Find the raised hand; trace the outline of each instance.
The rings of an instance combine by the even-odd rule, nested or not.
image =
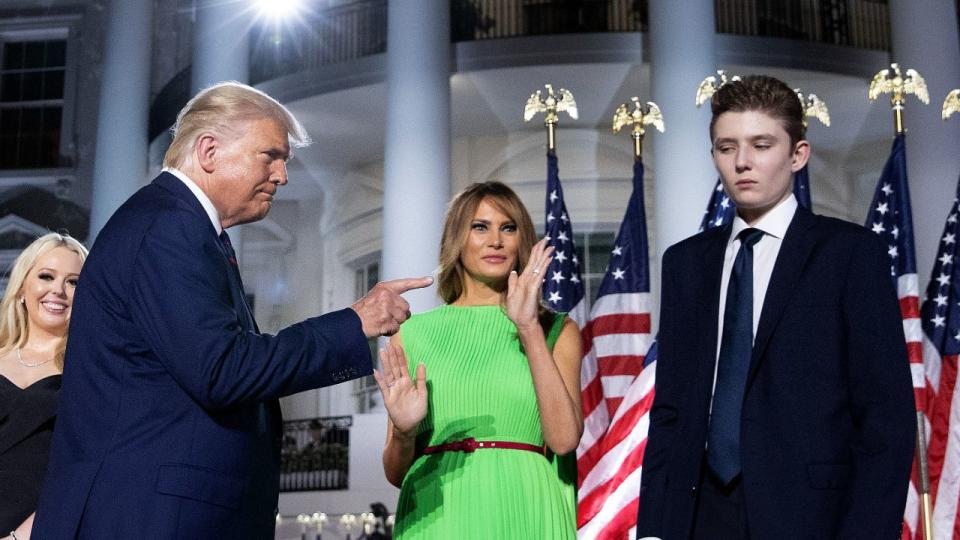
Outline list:
[[[409,304],[399,295],[410,290],[426,287],[433,283],[433,278],[428,276],[420,278],[405,278],[377,283],[364,297],[358,300],[351,306],[361,319],[363,333],[368,337],[387,336],[392,335],[398,331],[401,323],[410,317]]]
[[[382,372],[374,370],[374,376],[382,395],[384,404],[395,430],[405,434],[415,434],[417,427],[427,414],[427,392],[425,367],[422,363],[417,366],[415,380],[411,379],[406,358],[401,346],[390,343],[380,353]]]
[[[541,295],[541,289],[545,274],[552,260],[553,246],[547,246],[547,239],[545,238],[533,246],[526,266],[519,275],[514,271],[509,275],[507,293],[505,305],[507,315],[520,331],[531,325],[538,324],[537,316]]]

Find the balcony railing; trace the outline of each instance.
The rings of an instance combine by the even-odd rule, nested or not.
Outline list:
[[[292,74],[385,52],[387,36],[387,0],[310,0],[311,6],[297,23],[288,26],[260,25],[253,29],[249,76],[254,84]],[[870,49],[888,50],[890,46],[889,13],[887,0],[714,0],[716,31],[722,34],[784,38]],[[648,0],[451,0],[451,38],[456,42],[569,33],[602,32],[645,32],[648,27]],[[172,124],[176,111],[187,99],[189,84],[182,71],[158,97],[151,113],[151,138]]]
[[[262,26],[255,29],[251,59],[251,78],[255,83],[304,70],[384,52],[386,48],[387,0],[349,0],[309,12],[304,23],[285,28]],[[714,0],[717,33],[794,39],[871,49],[889,49],[889,20],[887,0]],[[648,30],[648,0],[451,0],[451,35],[454,42],[554,34],[596,32],[642,32]]]
[[[716,29],[718,33],[785,38],[870,49],[888,50],[890,46],[889,13],[887,0],[715,0]]]
[[[349,462],[349,429],[352,425],[352,416],[343,416],[284,422],[280,483],[280,492],[331,490],[348,490]]]
[[[366,56],[385,52],[387,37],[387,0],[351,0],[339,2],[324,9],[307,10],[302,21],[295,25],[280,27],[269,24],[255,27],[251,38],[250,78],[255,83],[325,65],[357,59]]]

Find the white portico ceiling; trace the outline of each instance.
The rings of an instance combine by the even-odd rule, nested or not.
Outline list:
[[[454,74],[451,78],[451,134],[452,138],[504,135],[510,133],[543,131],[542,117],[525,124],[522,118],[523,105],[530,93],[548,82],[574,91],[580,114],[579,121],[562,115],[560,128],[591,128],[609,131],[613,112],[618,105],[636,94],[644,100],[656,101],[657,97],[649,95],[649,66],[620,63],[596,63],[490,69]],[[290,168],[294,181],[280,192],[280,198],[302,198],[331,181],[336,181],[349,171],[383,159],[386,84],[378,83],[306,97],[288,104],[306,126],[315,142],[311,147],[298,150]],[[863,146],[875,148],[876,163],[865,163],[866,168],[879,168],[886,153],[891,133],[889,106],[883,102],[871,103],[866,100],[867,81],[860,77],[791,69],[750,66],[723,66],[733,73],[765,73],[778,77],[808,93],[815,93],[827,102],[832,118],[832,127],[827,128],[812,119],[809,136],[814,148],[830,152],[833,156],[863,159]],[[690,143],[704,149],[708,144],[706,134],[693,134]],[[677,89],[689,93],[692,108],[695,89]],[[666,125],[670,130],[670,110],[664,110]]]

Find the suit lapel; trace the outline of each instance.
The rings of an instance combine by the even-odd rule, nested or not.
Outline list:
[[[750,370],[747,381],[748,388],[764,357],[764,353],[771,337],[779,322],[784,310],[793,296],[808,259],[816,242],[815,236],[807,232],[815,223],[814,215],[804,207],[798,207],[784,238],[775,263],[764,301],[754,343]]]
[[[209,220],[208,215],[198,199],[182,181],[174,175],[167,172],[163,172],[155,178],[154,183],[173,194],[188,205],[195,212],[203,217],[205,222],[209,223],[209,231],[223,256],[223,264],[226,268],[233,304],[239,313],[239,317],[241,324],[245,329],[259,333],[259,329],[253,316],[252,311],[247,304],[243,284],[238,269],[228,262],[229,256],[222,244],[213,225]]]
[[[695,340],[703,346],[698,355],[699,359],[697,381],[698,395],[709,404],[712,395],[717,356],[717,333],[718,329],[717,316],[719,309],[719,300],[725,251],[732,228],[730,224],[720,229],[714,229],[715,233],[711,237],[705,238],[706,244],[703,250],[702,271],[694,271],[690,273],[701,281],[691,284],[698,297],[707,300],[694,315],[700,319],[695,327],[703,329],[702,339]]]

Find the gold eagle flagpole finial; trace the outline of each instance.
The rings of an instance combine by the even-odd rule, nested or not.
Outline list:
[[[960,88],[950,91],[945,98],[942,107],[942,119],[946,120],[954,113],[960,113]]]
[[[804,116],[803,121],[804,128],[808,127],[808,117],[817,118],[825,127],[830,127],[831,123],[830,114],[826,103],[815,94],[804,94],[801,89],[797,88],[794,90],[803,108],[803,112]]]
[[[613,133],[619,133],[624,126],[632,125],[631,136],[634,142],[634,154],[636,160],[640,160],[642,152],[642,142],[645,132],[644,126],[651,125],[661,133],[665,131],[663,115],[658,105],[652,102],[641,103],[639,97],[631,97],[633,105],[632,111],[627,103],[621,104],[615,111],[612,124]]]
[[[695,103],[698,108],[702,106],[707,100],[709,100],[716,91],[723,86],[731,82],[739,81],[740,77],[736,74],[728,78],[725,70],[717,70],[717,76],[712,75],[703,79],[698,87],[695,99]]]
[[[891,93],[891,105],[894,112],[895,130],[897,135],[905,133],[903,121],[903,112],[907,94],[913,94],[924,104],[929,104],[929,93],[924,79],[918,72],[912,69],[907,69],[904,76],[899,63],[891,63],[890,68],[879,71],[873,78],[868,89],[868,98],[873,101],[882,94]]]
[[[535,91],[527,100],[524,110],[524,121],[528,122],[539,113],[545,113],[545,124],[548,134],[548,150],[555,151],[555,129],[559,119],[558,113],[567,112],[573,120],[578,118],[577,104],[572,93],[562,87],[556,95],[551,84],[545,84],[546,96],[539,90]]]

